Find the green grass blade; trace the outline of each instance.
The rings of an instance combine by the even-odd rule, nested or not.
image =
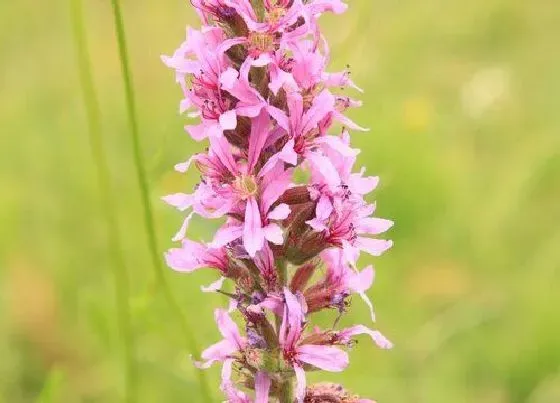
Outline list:
[[[129,65],[123,17],[119,0],[112,0],[112,5],[122,73],[125,94],[125,98],[131,137],[132,141],[134,162],[137,174],[144,214],[144,220],[148,238],[149,249],[158,284],[162,290],[168,303],[179,319],[179,323],[191,354],[198,356],[199,349],[186,316],[172,293],[166,279],[159,253],[149,192],[144,160],[142,155],[134,94],[131,71]],[[197,371],[201,388],[201,393],[206,402],[211,402],[210,391],[203,371]]]
[[[87,45],[86,32],[84,24],[82,0],[70,0],[71,14],[75,41],[77,62],[87,117],[90,144],[92,155],[97,171],[103,213],[107,223],[109,249],[113,263],[113,272],[115,285],[118,324],[123,345],[125,372],[125,402],[136,402],[137,376],[134,353],[134,342],[131,321],[129,299],[129,279],[123,257],[119,234],[117,216],[110,184],[110,173],[105,152],[101,130],[100,110],[92,75],[90,58]]]

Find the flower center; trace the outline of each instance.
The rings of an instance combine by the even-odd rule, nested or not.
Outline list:
[[[250,46],[251,50],[259,54],[261,53],[274,51],[275,45],[274,37],[272,34],[268,33],[250,32],[248,39]]]
[[[253,175],[243,175],[236,178],[235,183],[235,188],[241,193],[243,198],[247,198],[256,194],[258,190],[258,186]]]
[[[286,9],[282,7],[275,7],[269,11],[267,15],[267,18],[270,23],[274,24],[280,21],[281,18],[285,16],[286,12]]]

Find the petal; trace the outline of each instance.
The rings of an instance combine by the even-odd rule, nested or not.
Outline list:
[[[354,292],[363,292],[369,289],[373,283],[375,275],[375,273],[372,266],[369,266],[359,272],[355,273],[347,279],[347,287]]]
[[[291,211],[289,205],[285,204],[286,203],[281,203],[268,213],[268,219],[273,220],[282,220],[286,219],[289,215]]]
[[[259,208],[256,200],[254,197],[250,197],[247,201],[245,215],[245,221],[243,231],[243,240],[245,248],[250,256],[254,257],[257,251],[259,251],[264,246],[264,236]]]
[[[322,181],[332,190],[334,190],[339,186],[341,182],[339,174],[329,158],[315,152],[308,152],[305,156],[311,166],[313,172],[321,177]]]
[[[297,165],[298,155],[294,150],[294,140],[290,139],[284,146],[281,151],[271,156],[259,172],[259,178],[265,175],[277,166],[277,164],[281,161],[291,165]]]
[[[270,208],[278,199],[291,185],[292,170],[287,170],[282,173],[276,176],[266,184],[261,197],[261,200],[263,211],[268,211]],[[273,171],[270,176],[275,172]]]
[[[194,158],[195,160],[196,156],[195,154],[194,156],[190,157],[187,161],[180,163],[176,164],[174,167],[175,171],[182,173],[186,173],[188,170]]]
[[[335,101],[334,97],[328,90],[324,90],[314,98],[312,105],[309,109],[304,115],[302,119],[302,133],[304,134],[317,127],[318,123],[330,112],[334,111]]]
[[[257,117],[252,120],[249,142],[248,159],[248,171],[252,172],[259,159],[264,145],[267,139],[269,132],[268,128],[270,120],[266,111],[262,111]]]
[[[267,109],[270,115],[271,116],[275,119],[279,126],[281,127],[288,132],[290,131],[290,126],[289,119],[285,112],[273,106],[268,106]]]
[[[255,403],[268,403],[269,392],[271,384],[271,380],[267,373],[263,371],[258,371],[255,376],[255,393],[256,391],[255,399]]]
[[[196,252],[191,249],[179,248],[174,248],[165,253],[165,259],[168,266],[177,271],[189,273],[201,268],[205,266],[197,257]]]
[[[389,229],[394,225],[394,222],[390,220],[372,217],[367,217],[369,218],[364,218],[360,220],[357,230],[360,233],[366,233],[374,235],[380,234],[387,231]]]
[[[214,314],[216,323],[217,323],[220,332],[226,340],[233,344],[237,346],[237,349],[242,349],[245,343],[239,332],[237,325],[233,322],[226,310],[220,309],[216,309]]]
[[[341,124],[350,129],[359,131],[363,131],[365,132],[370,130],[368,128],[364,128],[358,125],[350,119],[341,113],[337,111],[336,111],[332,113],[332,115],[334,119],[339,121]]]
[[[176,208],[181,211],[185,210],[192,206],[194,199],[192,194],[178,193],[174,193],[176,194],[172,194],[164,196],[161,199],[168,204]]]
[[[211,150],[218,158],[221,163],[228,169],[231,174],[236,175],[238,171],[237,165],[233,157],[230,143],[223,137],[211,137],[210,140]]]
[[[294,151],[295,141],[291,138],[284,146],[280,152],[279,154],[279,158],[283,161],[291,165],[295,165],[297,164],[298,154]]]
[[[202,123],[198,125],[189,125],[185,126],[185,129],[195,141],[200,141],[208,137],[207,126],[203,123]]]
[[[334,151],[338,152],[341,155],[345,157],[355,157],[360,153],[360,149],[353,149],[338,136],[325,135],[327,136],[323,136],[316,138],[315,142],[319,144],[323,144],[327,146]]]
[[[383,254],[387,250],[391,248],[394,242],[387,240],[377,239],[362,237],[358,237],[355,243],[355,246],[364,251],[374,256],[379,256]]]
[[[302,361],[321,369],[332,372],[339,372],[345,369],[348,365],[349,361],[348,354],[336,347],[320,345],[303,345],[298,347],[297,348],[297,358]]]
[[[330,216],[333,210],[333,206],[331,202],[329,197],[322,195],[317,204],[316,209],[316,218],[320,220],[320,221],[324,221],[328,219]]]
[[[285,304],[286,309],[284,314],[283,327],[288,330],[284,342],[285,347],[294,345],[301,335],[302,329],[302,324],[304,320],[304,310],[298,299],[288,288],[284,288]]]
[[[191,212],[184,220],[182,225],[179,230],[174,236],[172,239],[172,241],[176,242],[184,239],[191,219],[195,212]]]
[[[355,173],[349,176],[348,185],[352,193],[360,194],[362,195],[367,194],[374,190],[378,185],[379,181],[379,177],[364,177],[359,173]]]
[[[277,245],[282,245],[284,241],[283,234],[283,232],[280,226],[275,223],[272,223],[263,228],[264,236],[267,240]]]
[[[221,278],[207,286],[201,286],[201,290],[206,293],[210,292],[214,292],[221,289],[226,278],[222,276]]]
[[[221,126],[223,130],[233,130],[236,128],[237,124],[237,118],[235,110],[230,110],[226,112],[225,112],[219,116],[220,127]]]
[[[359,292],[358,294],[368,307],[370,312],[370,317],[373,323],[374,321],[375,323],[376,319],[374,310],[373,305],[370,299],[365,292]]]
[[[378,331],[370,329],[363,325],[357,325],[343,330],[338,333],[338,336],[341,337],[344,342],[349,342],[351,337],[362,334],[366,334],[370,336],[377,346],[383,349],[390,349],[394,346],[389,340]]]
[[[236,37],[238,38],[227,39],[225,40],[220,44],[216,50],[217,53],[222,54],[224,53],[232,47],[236,45],[244,43],[247,39],[244,37]]]
[[[325,230],[329,228],[325,225],[325,222],[316,218],[314,218],[305,222],[315,231],[318,232],[326,231]]]
[[[306,379],[305,372],[302,367],[294,363],[294,370],[296,377],[296,393],[297,403],[304,403],[305,396],[306,392]]]
[[[239,75],[238,71],[230,67],[225,71],[221,74],[219,80],[222,85],[222,87],[226,89],[227,90],[231,89],[237,81]]]
[[[243,235],[243,228],[240,226],[229,225],[221,228],[217,231],[212,241],[209,245],[209,247],[217,249],[222,247],[235,240],[239,238]]]
[[[202,369],[206,369],[210,367],[214,362],[219,361],[223,361],[238,350],[237,346],[229,341],[224,339],[219,342],[212,345],[206,349],[202,352],[201,356],[206,362],[201,363],[199,362],[195,362],[195,367]]]

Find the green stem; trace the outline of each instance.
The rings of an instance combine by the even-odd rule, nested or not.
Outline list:
[[[293,393],[293,382],[292,378],[287,379],[281,388],[280,397],[280,403],[292,403],[294,402]]]
[[[113,273],[115,285],[116,307],[119,329],[123,344],[125,371],[125,401],[131,403],[136,401],[137,379],[137,373],[134,355],[134,343],[129,302],[129,279],[122,254],[116,210],[110,183],[110,173],[105,152],[101,130],[100,108],[92,76],[90,56],[88,50],[85,27],[83,20],[83,11],[82,0],[71,0],[70,4],[77,61],[88,125],[90,147],[96,169],[103,213],[107,224],[108,247],[113,261]]]
[[[144,222],[148,238],[148,245],[159,288],[163,290],[164,296],[177,317],[186,342],[191,354],[198,356],[199,349],[192,333],[190,325],[178,302],[172,293],[166,279],[158,250],[157,241],[145,167],[142,154],[136,112],[135,100],[132,82],[132,74],[129,65],[123,18],[119,0],[111,0],[112,4],[122,74],[125,93],[125,98],[132,142],[134,162],[137,174],[144,214]],[[201,389],[201,394],[206,402],[212,402],[210,391],[203,371],[197,371]]]

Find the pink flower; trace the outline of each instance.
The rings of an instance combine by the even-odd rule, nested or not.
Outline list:
[[[308,364],[321,369],[332,372],[341,372],[348,364],[348,357],[347,353],[337,348],[332,346],[305,344],[300,345],[299,341],[302,334],[304,321],[304,313],[303,308],[297,298],[287,288],[284,290],[285,300],[285,304],[282,324],[280,330],[279,339],[280,345],[283,350],[284,359],[293,367],[297,380],[296,395],[298,403],[302,403],[305,396],[306,379],[303,365]]]
[[[324,12],[343,13],[348,5],[340,0],[191,0],[204,25],[200,30],[187,29],[187,38],[171,56],[162,56],[164,63],[173,70],[183,95],[179,110],[199,122],[184,127],[194,140],[207,142],[209,147],[175,166],[176,172],[185,173],[193,164],[200,173],[200,181],[191,192],[176,192],[162,198],[185,215],[182,225],[172,240],[182,244],[165,253],[166,263],[175,271],[188,273],[205,268],[217,270],[221,276],[202,291],[219,291],[231,297],[228,310],[215,310],[215,318],[223,339],[204,350],[196,367],[207,368],[217,361],[223,363],[220,388],[230,403],[267,403],[272,390],[276,398],[286,385],[297,383],[295,398],[301,403],[326,390],[332,397],[340,396],[347,391],[320,386],[307,388],[305,371],[319,369],[338,373],[348,366],[349,355],[342,348],[352,346],[357,335],[368,335],[380,348],[387,349],[393,344],[380,333],[361,324],[337,331],[338,317],[331,330],[310,332],[307,327],[313,313],[328,308],[338,308],[340,316],[348,310],[348,296],[358,294],[368,306],[373,320],[373,306],[366,293],[374,281],[373,266],[359,271],[355,265],[361,250],[377,257],[391,246],[393,242],[376,238],[392,226],[391,221],[373,216],[376,205],[365,201],[363,197],[377,187],[378,178],[353,169],[360,150],[351,147],[348,130],[365,130],[344,115],[347,109],[361,106],[361,102],[338,92],[349,88],[362,92],[351,79],[349,68],[339,72],[327,72],[330,55],[328,43],[321,34],[318,19]],[[186,236],[193,215],[223,221],[209,243],[193,241]],[[234,309],[240,312],[244,322],[244,337],[229,315]],[[329,133],[335,121],[345,126],[340,134]],[[232,294],[221,289],[226,279],[234,283]]]
[[[202,359],[206,361],[201,363],[197,362],[196,364],[198,368],[205,369],[210,367],[215,362],[219,361],[223,362],[232,358],[234,354],[244,349],[247,343],[246,339],[240,335],[237,325],[233,322],[226,311],[221,309],[215,309],[215,320],[224,339],[219,342],[212,345],[203,351],[201,355]]]

